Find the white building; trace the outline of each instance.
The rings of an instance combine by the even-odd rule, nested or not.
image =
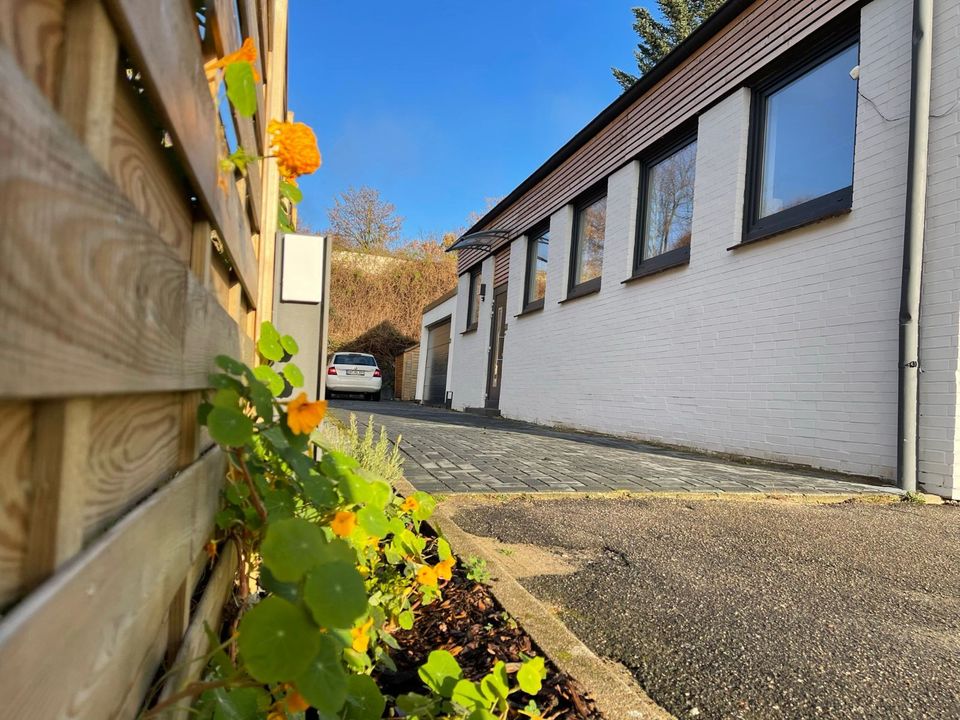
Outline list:
[[[454,409],[487,408],[516,419],[588,429],[681,446],[888,479],[949,497],[960,498],[958,391],[960,300],[960,6],[959,0],[755,0],[729,0],[719,12],[514,190],[458,241],[460,277],[456,297],[430,309],[424,317],[423,348],[449,319],[447,385]],[[919,315],[909,302],[922,280]],[[911,44],[916,12],[922,41]],[[901,311],[910,319],[900,342]]]

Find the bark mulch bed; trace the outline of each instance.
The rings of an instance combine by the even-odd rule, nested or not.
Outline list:
[[[506,661],[508,672],[514,671],[521,660],[521,655],[543,655],[527,633],[504,611],[486,586],[468,579],[458,565],[451,580],[442,588],[442,601],[420,608],[414,629],[398,632],[395,637],[401,648],[391,653],[398,672],[379,676],[382,690],[393,695],[425,690],[416,672],[432,650],[445,649],[455,656],[468,679],[478,681],[500,660]],[[552,720],[604,720],[591,699],[585,695],[570,676],[559,671],[547,658],[548,675],[541,691],[535,698],[544,718]],[[517,693],[522,698],[521,707],[527,702],[528,696]]]

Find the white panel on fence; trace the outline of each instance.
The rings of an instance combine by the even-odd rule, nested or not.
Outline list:
[[[296,302],[318,304],[323,300],[324,252],[325,237],[321,236],[293,234],[285,234],[283,240],[281,287],[280,298],[282,302]]]

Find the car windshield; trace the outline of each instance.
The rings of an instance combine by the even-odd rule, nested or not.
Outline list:
[[[376,366],[376,361],[372,356],[355,353],[344,353],[335,355],[333,364],[346,365],[358,365],[374,367]]]

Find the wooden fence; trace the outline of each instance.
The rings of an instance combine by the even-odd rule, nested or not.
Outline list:
[[[0,0],[0,612],[0,718],[134,718],[160,668],[177,667],[164,691],[168,695],[201,673],[202,667],[179,662],[204,650],[203,621],[215,623],[235,574],[237,556],[227,547],[212,568],[204,549],[211,532],[226,460],[199,431],[194,414],[216,354],[225,353],[252,361],[255,328],[271,315],[278,179],[274,162],[240,180],[221,174],[218,159],[233,136],[249,151],[263,155],[267,121],[285,118],[287,0]],[[252,120],[223,112],[202,69],[206,61],[236,49],[249,36],[258,49],[258,111]]]

